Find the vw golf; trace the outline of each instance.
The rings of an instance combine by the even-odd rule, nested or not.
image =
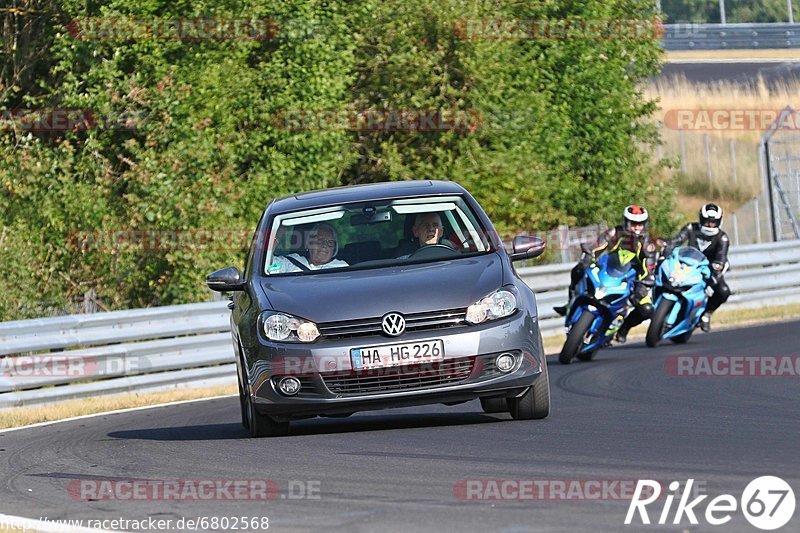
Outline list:
[[[516,236],[508,253],[484,211],[463,187],[447,181],[406,181],[337,188],[304,193],[275,200],[266,209],[252,239],[243,273],[233,266],[211,273],[205,281],[213,291],[230,292],[231,326],[237,367],[242,422],[253,437],[287,435],[291,420],[316,416],[347,416],[357,411],[442,403],[449,406],[479,398],[485,412],[508,412],[515,420],[543,418],[549,414],[550,395],[548,373],[539,329],[535,296],[515,272],[511,262],[536,257],[544,251],[544,242],[536,237]]]

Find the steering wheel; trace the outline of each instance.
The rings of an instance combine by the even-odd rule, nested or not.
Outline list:
[[[458,255],[458,252],[449,246],[442,244],[432,244],[430,245],[426,245],[416,250],[409,255],[409,259],[413,258],[424,259],[438,257],[442,257],[442,251],[446,251],[450,253],[444,255]]]

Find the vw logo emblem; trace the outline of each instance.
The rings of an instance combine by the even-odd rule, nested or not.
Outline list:
[[[398,313],[387,313],[382,320],[382,328],[384,333],[389,336],[400,336],[405,330],[406,325],[404,317]]]

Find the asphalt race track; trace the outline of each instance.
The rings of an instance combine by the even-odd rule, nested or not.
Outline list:
[[[727,492],[738,499],[747,483],[758,476],[775,475],[784,478],[800,497],[800,377],[678,377],[665,370],[671,355],[797,355],[799,321],[696,335],[688,345],[665,344],[652,351],[639,342],[602,351],[594,362],[562,366],[550,361],[553,412],[546,421],[514,422],[506,415],[483,415],[478,403],[357,414],[347,419],[312,419],[294,422],[291,437],[250,440],[239,424],[238,400],[234,397],[98,417],[0,434],[0,513],[32,517],[114,519],[269,516],[270,530],[397,531],[433,530],[460,531],[757,531],[737,509],[728,525],[713,527],[704,522],[702,509],[710,498]],[[457,497],[460,480],[545,480],[550,488],[560,482],[651,479],[683,482],[692,477],[709,497],[698,509],[699,526],[665,526],[623,525],[630,499],[611,496],[604,500],[556,499],[513,501],[474,501]],[[77,480],[207,480],[265,478],[277,481],[282,494],[271,501],[164,501],[140,500],[84,501],[68,496],[68,487]],[[303,491],[288,492],[289,481],[320,492],[318,499],[291,499]],[[799,511],[781,531],[800,531]],[[664,499],[650,507],[650,519],[657,521]]]

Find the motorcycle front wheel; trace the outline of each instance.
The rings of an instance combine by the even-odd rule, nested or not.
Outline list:
[[[662,339],[666,329],[666,320],[676,302],[665,298],[660,301],[650,322],[646,336],[646,345],[652,348],[657,346]]]
[[[583,345],[584,339],[596,317],[590,312],[584,311],[581,315],[576,323],[572,326],[559,356],[559,362],[562,364],[570,364],[573,358],[577,356]]]

